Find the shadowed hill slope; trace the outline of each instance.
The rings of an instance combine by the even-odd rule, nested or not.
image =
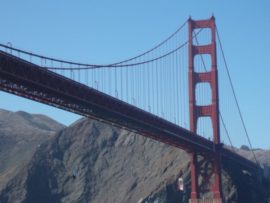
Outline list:
[[[117,129],[105,124],[90,120],[85,119],[63,130],[52,140],[42,145],[33,158],[29,166],[25,167],[16,178],[11,181],[1,197],[3,201],[12,202],[94,202],[98,203],[103,202],[136,202],[147,197],[152,193],[160,190],[168,184],[173,182],[177,177],[181,168],[186,167],[188,160],[187,154],[180,150],[131,133],[124,130]],[[76,170],[77,178],[72,178],[72,172]]]
[[[50,139],[54,136],[56,132],[64,128],[63,125],[45,116],[41,115],[35,115],[20,111],[21,112],[12,112],[0,109],[0,158],[1,162],[0,167],[0,190],[5,186],[6,182],[10,180],[23,166],[27,164],[36,150],[41,144]]]
[[[51,139],[40,146],[29,164],[24,167],[9,183],[0,195],[0,202],[19,202],[30,203],[34,202],[43,203],[47,202],[54,203],[62,202],[75,203],[116,203],[168,203],[181,202],[179,191],[177,191],[176,181],[180,171],[183,168],[187,194],[190,186],[188,167],[189,157],[184,151],[109,125],[88,119],[81,119],[72,125],[60,131]],[[262,184],[253,186],[257,181],[254,174],[247,174],[237,167],[230,167],[232,163],[224,163],[223,180],[223,189],[226,199],[231,203],[236,202],[259,203],[264,201],[257,195],[264,195],[265,191],[261,191]],[[187,197],[184,193],[184,200],[187,201]]]

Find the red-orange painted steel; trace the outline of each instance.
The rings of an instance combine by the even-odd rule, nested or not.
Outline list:
[[[143,135],[185,150],[188,152],[196,150],[200,154],[210,154],[214,153],[213,146],[213,142],[200,136],[195,136],[195,134],[156,116],[148,113],[126,103],[102,93],[96,90],[44,69],[16,57],[0,51],[0,90],[4,91],[42,103],[49,105],[82,115],[100,120],[133,130]],[[240,164],[244,168],[248,170],[257,170],[257,164],[225,148],[221,150],[223,158],[228,159]],[[137,116],[140,115],[141,120]]]
[[[137,108],[110,96],[60,75],[50,71],[11,55],[0,51],[0,90],[5,91],[23,97],[72,112],[79,114],[86,117],[89,117],[135,131],[143,135],[182,149],[188,152],[196,151],[200,154],[212,154],[215,152],[213,142],[189,131],[159,117]],[[223,147],[221,150],[223,158],[232,160],[248,170],[257,170],[257,165],[241,156]]]
[[[213,16],[211,19],[205,20],[196,21],[189,19],[189,86],[189,99],[190,121],[190,129],[195,135],[197,132],[197,122],[200,117],[210,117],[212,122],[213,132],[213,138],[215,146],[215,153],[206,155],[210,162],[212,162],[213,170],[211,175],[215,175],[215,181],[211,188],[214,198],[221,199],[221,186],[220,149],[220,139],[219,112],[218,81],[217,66],[216,51],[215,28],[215,20]],[[211,88],[212,96],[212,101],[211,105],[203,106],[196,105],[196,85],[203,82],[209,83]],[[191,199],[195,199],[199,198],[198,183],[199,170],[200,166],[197,160],[197,153],[195,149],[191,154],[191,176],[192,186]],[[211,43],[207,45],[202,46],[193,44],[193,31],[199,28],[201,29],[208,28],[211,30]],[[194,61],[195,56],[201,54],[209,54],[211,57],[211,70],[203,73],[195,72]],[[207,181],[210,183],[210,175],[209,177],[203,177],[205,178],[209,178]]]
[[[191,165],[195,166],[192,169],[193,178],[192,185],[192,197],[197,197],[197,171],[198,167],[197,154],[201,155],[205,157],[211,157],[216,165],[215,174],[220,174],[220,153],[222,158],[232,160],[248,170],[257,170],[258,168],[256,164],[223,147],[219,143],[219,126],[217,122],[214,132],[214,143],[211,141],[200,136],[196,135],[196,120],[199,116],[206,115],[211,115],[213,120],[218,122],[218,116],[217,111],[218,107],[217,80],[214,84],[213,94],[215,92],[212,106],[200,108],[196,107],[194,102],[195,96],[194,88],[196,83],[204,81],[210,82],[217,76],[217,72],[211,70],[211,74],[207,73],[195,74],[193,70],[192,61],[190,58],[189,73],[189,86],[191,87],[190,96],[190,107],[191,129],[193,132],[189,131],[163,119],[117,99],[60,75],[14,56],[0,51],[0,90],[53,106],[85,116],[89,117],[122,127],[139,133],[142,135],[182,149],[188,152],[193,152]],[[214,28],[214,19],[203,21],[194,21],[190,20],[189,29],[207,26]],[[220,197],[220,188],[219,184],[215,184],[214,191],[215,197]],[[194,56],[192,42],[190,39],[189,52],[189,56]],[[216,59],[214,54],[214,67],[212,64],[212,69],[216,69]],[[211,54],[215,48],[213,44],[207,51],[211,50]],[[216,178],[216,182],[220,184],[220,178]],[[212,29],[212,36],[214,30]]]

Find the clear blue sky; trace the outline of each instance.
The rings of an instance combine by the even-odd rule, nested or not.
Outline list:
[[[165,38],[174,31],[190,16],[195,19],[209,18],[213,14],[215,15],[226,56],[241,107],[252,142],[255,147],[270,148],[269,118],[270,112],[270,96],[269,92],[270,82],[269,78],[270,72],[270,11],[270,1],[266,0],[255,1],[249,0],[226,1],[210,0],[199,1],[195,0],[184,1],[178,0],[139,0],[135,1],[119,0],[110,1],[98,0],[83,0],[79,1],[50,0],[42,1],[26,0],[22,1],[16,0],[1,1],[0,23],[1,27],[0,36],[0,43],[10,42],[16,47],[53,57],[91,63],[109,63],[130,57],[150,48]],[[16,111],[23,110],[28,112],[45,114],[67,125],[75,121],[79,116],[0,92],[0,108]]]

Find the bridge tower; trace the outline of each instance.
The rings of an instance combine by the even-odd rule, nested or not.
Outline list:
[[[212,193],[212,197],[206,202],[220,203],[222,202],[221,185],[221,172],[220,149],[220,134],[219,117],[218,74],[217,69],[215,29],[215,21],[214,17],[209,18],[211,19],[194,21],[190,18],[188,22],[189,38],[189,100],[190,122],[190,130],[195,133],[197,133],[197,125],[199,117],[208,117],[211,119],[213,131],[213,139],[214,143],[213,148],[215,151],[213,155],[201,155],[199,158],[199,152],[194,149],[191,153],[191,192],[190,203],[205,202],[200,199],[200,191],[199,184],[206,183],[210,185],[208,191]],[[211,104],[207,105],[196,105],[196,86],[200,83],[206,83],[210,84],[212,98],[211,99]],[[194,61],[196,55],[202,55],[207,53],[211,58],[211,68],[209,71],[201,72],[195,72]],[[211,30],[211,43],[204,45],[195,45],[194,40],[195,30],[204,29],[206,28]],[[210,163],[211,167],[207,167],[207,171],[202,172],[202,168],[206,168],[204,164],[202,167],[204,161]],[[197,181],[200,180],[200,183]]]

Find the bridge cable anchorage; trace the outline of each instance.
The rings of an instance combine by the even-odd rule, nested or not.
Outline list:
[[[66,64],[70,64],[79,66],[83,66],[88,67],[88,69],[94,68],[105,67],[114,67],[112,66],[120,67],[116,65],[119,64],[121,64],[129,62],[133,60],[141,57],[157,49],[168,41],[172,38],[184,28],[188,21],[187,19],[176,31],[160,43],[155,46],[147,51],[143,52],[143,53],[131,58],[121,61],[110,64],[105,65],[97,64],[80,63],[76,62],[58,59],[44,56],[45,55],[35,54],[30,52],[15,48],[14,49],[9,41],[7,45],[0,43],[0,47],[2,47],[6,49],[9,49],[11,52],[12,54],[12,50],[28,55],[53,61]]]
[[[225,130],[226,134],[227,137],[230,143],[232,150],[235,152],[230,136],[227,128],[225,124],[225,122],[223,118],[222,114],[220,110],[218,110],[220,119],[221,119],[221,122]],[[206,64],[204,59],[202,55],[200,55],[200,57],[202,61],[203,67],[205,72],[207,72]],[[199,44],[199,42],[197,38],[197,35],[195,35],[195,40],[197,44],[198,46]]]
[[[234,98],[238,111],[245,133],[246,136],[250,147],[256,163],[259,167],[259,163],[253,150],[253,149],[249,135],[245,124],[241,110],[239,104],[236,94],[234,86],[232,82],[232,81],[228,67],[227,63],[223,49],[222,44],[221,42],[219,33],[216,24],[216,30],[218,38],[218,40],[221,50],[222,55],[226,70],[227,75],[229,79],[229,81],[233,94]]]

